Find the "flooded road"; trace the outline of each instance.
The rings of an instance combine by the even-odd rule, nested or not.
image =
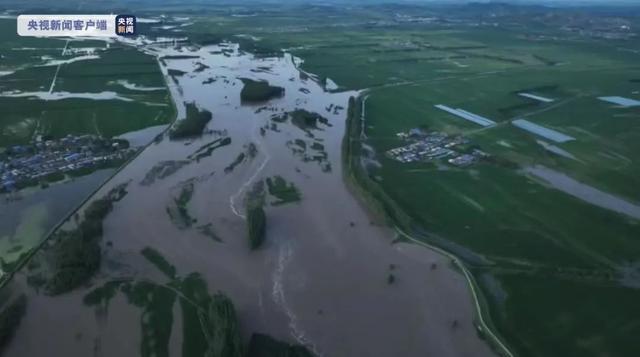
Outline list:
[[[103,257],[100,273],[93,280],[93,287],[118,278],[163,280],[155,268],[139,252],[150,246],[175,266],[180,277],[198,271],[213,291],[223,291],[235,303],[244,337],[258,331],[289,342],[302,343],[319,356],[485,356],[494,355],[473,327],[473,305],[464,277],[450,268],[449,260],[423,247],[404,243],[392,244],[395,233],[374,223],[344,184],[341,162],[341,146],[344,134],[347,103],[358,92],[326,92],[337,87],[331,81],[328,89],[315,77],[298,70],[301,60],[285,53],[282,57],[258,58],[240,51],[236,44],[225,44],[202,47],[171,47],[147,46],[144,50],[158,57],[182,119],[185,115],[185,101],[214,114],[203,137],[187,141],[163,140],[151,145],[95,195],[100,198],[117,185],[128,182],[127,194],[104,220]],[[6,351],[6,356],[138,355],[140,313],[121,296],[113,299],[101,314],[81,301],[91,287],[56,297],[45,296],[32,289],[27,288],[30,306],[16,335]],[[297,186],[303,198],[298,202],[266,206],[267,228],[265,245],[255,251],[249,250],[244,214],[247,194],[256,184],[276,175]],[[243,79],[262,80],[285,89],[285,95],[263,103],[248,105],[240,101]],[[169,213],[181,191],[188,186],[194,190],[186,209],[193,220],[179,225]],[[211,155],[197,160],[188,160],[201,146],[221,137],[231,137],[231,144],[215,149]],[[175,312],[168,354],[180,355],[182,317]],[[297,108],[326,117],[314,125],[303,125],[293,117]],[[218,239],[202,233],[205,225]],[[243,159],[231,163],[244,152]],[[14,285],[24,284],[19,278]]]

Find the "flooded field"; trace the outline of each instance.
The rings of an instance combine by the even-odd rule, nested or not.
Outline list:
[[[214,115],[201,138],[175,141],[165,136],[157,140],[95,195],[98,199],[120,184],[126,184],[126,195],[115,204],[103,223],[101,267],[91,285],[59,296],[49,297],[26,283],[26,272],[16,278],[10,288],[27,293],[28,308],[19,329],[5,352],[7,356],[72,355],[137,355],[146,348],[150,313],[140,310],[121,294],[115,294],[106,306],[87,306],[87,293],[106,283],[131,279],[161,283],[168,281],[141,252],[150,247],[176,270],[174,280],[187,279],[189,274],[198,271],[211,292],[221,291],[230,297],[236,308],[244,337],[258,331],[286,341],[304,344],[318,356],[485,356],[494,355],[473,327],[473,304],[464,277],[450,268],[449,260],[423,247],[404,243],[391,244],[396,233],[375,223],[346,187],[340,162],[348,100],[358,92],[328,92],[339,87],[334,82],[321,80],[298,69],[301,60],[288,54],[278,57],[259,58],[239,50],[237,45],[227,43],[202,47],[149,45],[144,50],[157,56],[177,106],[179,119],[186,115],[185,103],[192,103]],[[265,206],[267,224],[266,241],[259,250],[249,250],[245,217],[247,195],[269,179],[279,176],[298,190],[298,201]],[[167,306],[169,333],[164,340],[152,340],[151,345],[166,344],[166,356],[184,353],[188,316],[172,300]],[[263,81],[284,89],[284,94],[260,103],[241,102],[241,91],[246,80]],[[215,140],[228,138],[227,144],[208,150]]]
[[[13,263],[24,253],[38,244],[44,237],[46,232],[50,230],[76,208],[84,199],[113,173],[116,169],[103,169],[86,176],[75,178],[62,183],[52,185],[46,189],[32,188],[16,193],[0,195],[0,254],[5,263]]]

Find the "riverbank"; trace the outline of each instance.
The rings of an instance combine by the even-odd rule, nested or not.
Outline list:
[[[495,352],[502,356],[511,357],[515,356],[495,331],[485,299],[481,295],[480,289],[473,276],[462,260],[442,248],[407,234],[405,230],[411,231],[415,225],[409,215],[369,177],[361,162],[362,154],[362,147],[361,142],[365,139],[364,130],[365,117],[364,110],[364,101],[367,95],[366,91],[356,98],[350,98],[347,116],[346,129],[343,144],[343,153],[344,179],[354,196],[360,201],[363,206],[368,208],[374,217],[395,228],[397,235],[396,242],[408,241],[422,246],[450,259],[452,264],[465,278],[474,303],[476,319],[476,328],[481,336],[486,337],[488,342]]]

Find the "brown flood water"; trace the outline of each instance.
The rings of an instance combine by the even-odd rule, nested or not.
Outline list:
[[[118,184],[129,182],[128,193],[104,222],[104,259],[99,276],[94,279],[94,286],[118,276],[163,280],[155,268],[138,253],[146,246],[155,248],[184,275],[200,271],[212,291],[222,291],[234,301],[245,336],[262,331],[282,340],[303,343],[320,356],[493,356],[491,349],[478,337],[472,323],[473,305],[463,276],[451,269],[447,259],[426,248],[408,244],[392,244],[394,232],[371,223],[366,211],[350,193],[342,179],[341,144],[344,133],[347,102],[356,92],[328,93],[311,78],[301,77],[297,67],[301,60],[290,56],[260,59],[239,51],[233,43],[199,48],[164,48],[149,46],[144,50],[159,55],[187,55],[200,57],[162,60],[164,74],[170,68],[188,72],[169,83],[180,114],[184,115],[183,101],[191,101],[214,114],[209,129],[226,131],[233,143],[214,151],[211,156],[184,166],[174,174],[147,185],[139,184],[148,172],[161,161],[182,160],[216,136],[206,135],[188,144],[166,140],[152,145],[96,195],[99,197]],[[5,356],[135,356],[139,354],[140,310],[129,305],[121,295],[112,300],[107,311],[101,314],[81,302],[88,288],[58,297],[46,297],[29,289],[29,308]],[[267,206],[267,241],[263,247],[252,253],[248,248],[243,210],[246,191],[256,182],[277,174],[294,183],[302,193],[301,202],[278,206]],[[209,223],[223,242],[217,242],[192,228],[180,229],[170,219],[166,210],[186,181],[194,178],[194,194],[187,208],[200,225]],[[332,126],[320,125],[311,138],[289,121],[260,135],[260,128],[271,123],[270,115],[301,108],[324,115]],[[243,106],[240,102],[241,78],[263,79],[286,89],[285,96],[263,105]],[[305,140],[307,153],[313,153],[312,142],[322,143],[327,158],[322,163],[302,160],[286,144],[297,139]],[[170,345],[170,355],[180,356],[182,319],[176,307]],[[223,171],[251,142],[257,146],[257,154],[238,165],[231,173]],[[391,271],[395,277],[393,285],[386,282]],[[216,80],[203,85],[210,77]],[[345,109],[333,110],[337,104]]]

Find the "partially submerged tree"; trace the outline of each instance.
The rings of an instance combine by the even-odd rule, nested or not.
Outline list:
[[[249,240],[250,248],[254,250],[260,247],[263,243],[265,238],[266,228],[266,215],[262,206],[262,205],[251,205],[247,207],[247,220]]]
[[[207,315],[209,324],[206,328],[206,335],[209,340],[209,345],[205,355],[207,357],[242,357],[244,354],[244,348],[241,337],[236,313],[232,302],[225,296],[221,294],[217,294],[212,297],[208,308]]]
[[[266,215],[263,208],[264,202],[264,182],[259,180],[248,194],[246,208],[247,206],[246,217],[248,231],[249,245],[252,250],[258,249],[263,243],[265,239],[266,229]]]

